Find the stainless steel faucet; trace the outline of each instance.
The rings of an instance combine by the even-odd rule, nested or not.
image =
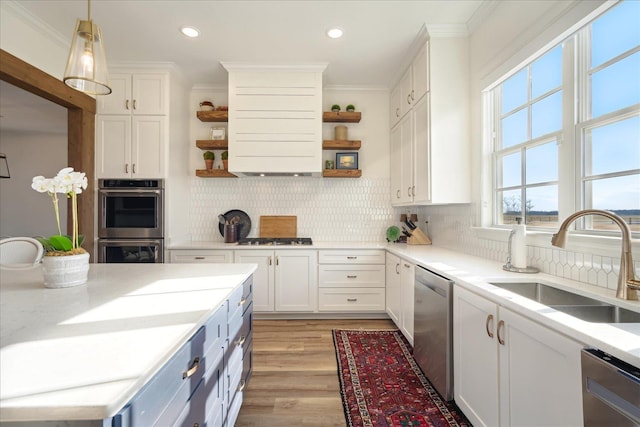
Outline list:
[[[578,218],[588,215],[600,215],[610,219],[618,225],[621,230],[622,246],[622,250],[616,297],[621,299],[630,300],[638,300],[637,290],[640,290],[640,281],[635,278],[634,263],[633,264],[631,245],[631,231],[627,223],[615,213],[609,211],[596,209],[586,209],[577,212],[571,215],[564,220],[556,234],[554,233],[551,241],[552,245],[563,248],[566,242],[567,229],[570,224]]]

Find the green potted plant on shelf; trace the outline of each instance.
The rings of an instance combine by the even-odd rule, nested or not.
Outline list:
[[[332,104],[331,111],[337,113],[341,110],[341,109],[339,105],[338,104],[334,104],[333,106]]]
[[[213,163],[215,158],[215,154],[211,151],[206,151],[203,153],[203,157],[205,161],[205,165],[207,170],[209,170],[213,169]]]
[[[352,104],[350,104],[346,106],[346,111],[349,112],[354,112],[355,110],[355,106]]]
[[[228,151],[224,151],[221,153],[221,157],[223,164],[223,168],[225,171],[228,170]]]

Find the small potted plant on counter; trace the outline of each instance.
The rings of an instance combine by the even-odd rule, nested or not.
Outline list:
[[[221,157],[223,164],[223,168],[224,170],[228,170],[228,151],[224,151],[221,153]]]
[[[331,111],[337,113],[341,110],[341,109],[339,105],[335,104],[333,106],[332,104]]]
[[[355,110],[355,106],[352,104],[350,104],[346,106],[346,111],[349,112],[354,112]]]
[[[215,158],[215,154],[211,151],[206,151],[203,153],[203,157],[205,161],[205,165],[207,170],[209,170],[213,169],[213,163]]]

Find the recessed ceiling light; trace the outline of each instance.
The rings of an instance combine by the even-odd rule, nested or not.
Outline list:
[[[341,36],[345,33],[344,32],[342,29],[335,27],[337,28],[332,28],[327,31],[327,35],[331,38],[337,39],[338,38],[343,37]]]
[[[199,31],[197,28],[188,26],[184,26],[180,28],[181,33],[186,36],[192,38],[198,37],[199,35]]]

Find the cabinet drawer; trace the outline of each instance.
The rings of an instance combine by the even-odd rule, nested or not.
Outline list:
[[[362,265],[352,266],[344,265],[319,265],[319,287],[374,287],[385,287],[385,265]]]
[[[170,257],[171,263],[231,263],[233,260],[233,251],[207,250],[172,250]]]
[[[205,337],[203,347],[203,353],[208,354],[211,352],[217,352],[222,353],[222,348],[227,337],[226,335],[227,313],[226,304],[218,309],[207,321],[204,326]]]
[[[319,311],[346,311],[350,312],[357,311],[376,311],[385,312],[385,288],[323,288],[319,290]]]
[[[165,410],[177,394],[182,393],[188,397],[192,393],[199,381],[203,376],[203,356],[201,352],[205,338],[205,327],[199,329],[196,333],[154,377],[131,403],[131,415],[132,425],[150,426],[155,424],[161,414],[163,419]],[[171,421],[176,417],[172,416]],[[197,353],[194,349],[198,349]]]
[[[319,250],[319,264],[385,264],[385,250]]]

